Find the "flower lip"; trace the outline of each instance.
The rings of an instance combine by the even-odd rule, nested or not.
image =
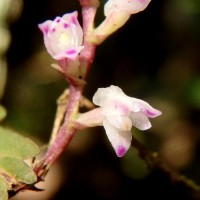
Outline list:
[[[116,152],[117,156],[120,157],[124,156],[127,150],[126,149],[124,146],[118,146]]]

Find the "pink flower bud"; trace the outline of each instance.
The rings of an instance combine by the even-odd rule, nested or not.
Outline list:
[[[59,60],[66,58],[73,59],[75,59],[80,52],[84,47],[82,46],[83,40],[83,32],[77,18],[79,12],[75,11],[74,12],[65,14],[61,17],[56,17],[53,21],[49,20],[45,21],[45,22],[38,25],[38,26],[43,33],[44,35],[44,42],[48,52],[54,59]]]

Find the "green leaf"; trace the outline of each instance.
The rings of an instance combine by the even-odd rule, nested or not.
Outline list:
[[[5,118],[7,114],[6,109],[2,106],[0,104],[0,121],[1,121]]]
[[[0,158],[0,171],[7,174],[13,178],[15,178],[17,181],[22,182],[27,184],[31,184],[37,181],[37,177],[36,175],[30,166],[29,166],[23,161],[18,159],[7,157],[4,157]]]
[[[1,175],[0,177],[0,200],[7,200],[8,198],[7,186],[6,185],[8,184],[6,184],[4,179]]]
[[[11,130],[1,127],[0,128],[0,157],[5,157],[5,156],[22,159],[26,159],[31,158],[35,156],[39,153],[39,147],[31,140],[22,136]]]

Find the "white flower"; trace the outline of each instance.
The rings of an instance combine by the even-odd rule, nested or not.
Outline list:
[[[127,96],[119,87],[111,85],[110,87],[104,88],[99,88],[95,94],[93,98],[93,102],[100,107],[86,113],[82,114],[78,117],[77,122],[84,126],[88,126],[91,127],[103,125],[109,140],[111,143],[118,157],[124,156],[131,144],[132,136],[131,130],[132,126],[133,126],[141,130],[145,130],[150,128],[151,124],[148,118],[154,118],[162,114],[159,110],[155,109],[147,103],[145,101]]]
[[[48,20],[43,23],[38,25],[38,26],[43,33],[44,35],[44,42],[48,52],[53,58],[57,60],[61,60],[67,58],[71,59],[75,59],[80,52],[83,48],[82,44],[83,42],[83,32],[81,27],[77,19],[78,13],[77,11],[73,11],[75,12],[65,14],[61,17],[57,17],[53,20],[55,21]]]

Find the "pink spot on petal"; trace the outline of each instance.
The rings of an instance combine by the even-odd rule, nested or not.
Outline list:
[[[114,102],[114,107],[115,109],[120,111],[121,114],[128,114],[130,111],[129,107],[125,104],[118,101],[114,101],[113,104]]]
[[[116,153],[118,157],[120,157],[124,156],[127,150],[126,149],[124,146],[119,146]]]
[[[76,26],[77,23],[77,19],[74,15],[71,19],[71,22],[75,24]]]
[[[153,111],[155,112],[149,110],[145,110],[145,112],[146,116],[152,118],[156,117],[161,114],[161,112],[157,110]]]
[[[56,28],[54,28],[53,27],[52,32],[55,32],[56,30]]]
[[[44,27],[43,30],[45,34],[47,34],[49,30],[49,26],[48,25]]]
[[[146,110],[146,114],[149,116],[154,116],[155,114],[155,113],[148,110]]]
[[[60,19],[57,19],[56,22],[59,23],[60,21]]]
[[[64,23],[63,26],[64,28],[68,28],[70,26],[66,23]]]
[[[76,51],[74,49],[66,51],[66,54],[71,55],[76,54]]]

